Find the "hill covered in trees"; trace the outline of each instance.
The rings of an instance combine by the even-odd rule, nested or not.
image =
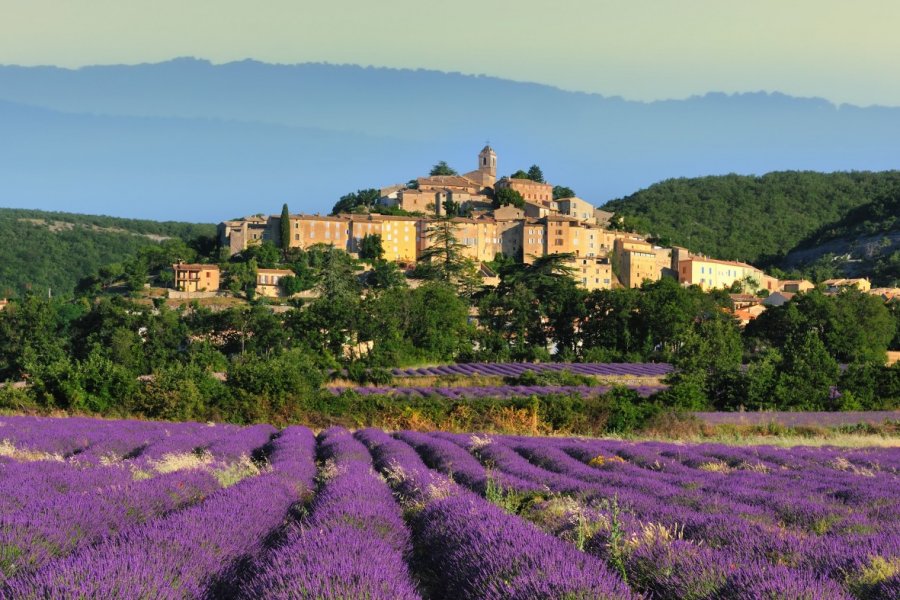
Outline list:
[[[803,171],[772,172],[759,177],[734,175],[673,179],[660,182],[626,197],[608,203],[603,207],[624,217],[624,225],[654,234],[664,241],[719,258],[745,261],[766,266],[802,268],[822,259],[831,260],[835,252],[810,252],[793,260],[784,260],[795,249],[811,250],[828,242],[885,234],[897,229],[897,200],[900,196],[900,171],[822,173]]]
[[[57,212],[0,208],[0,287],[0,297],[20,295],[28,289],[44,295],[50,287],[54,294],[71,294],[80,278],[96,273],[101,267],[127,260],[137,254],[141,248],[162,243],[167,239],[176,238],[188,241],[204,236],[215,236],[214,225],[127,219]]]

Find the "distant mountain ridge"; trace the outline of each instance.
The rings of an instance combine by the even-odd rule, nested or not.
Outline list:
[[[895,140],[900,138],[900,108],[837,106],[826,101],[762,93],[731,95],[714,93],[687,99],[644,103],[483,76],[325,64],[277,65],[246,61],[217,65],[197,59],[179,59],[156,64],[87,67],[75,70],[46,67],[0,66],[0,130],[16,134],[0,136],[0,204],[152,217],[210,221],[243,213],[277,210],[284,201],[310,212],[326,212],[339,196],[354,189],[392,184],[423,174],[440,159],[463,171],[474,168],[475,154],[488,138],[499,153],[499,171],[506,174],[538,162],[551,182],[571,186],[580,196],[599,204],[667,178],[722,173],[763,173],[775,170],[883,170],[898,167]]]

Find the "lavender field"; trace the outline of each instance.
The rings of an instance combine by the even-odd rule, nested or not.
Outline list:
[[[557,371],[568,371],[575,374],[595,376],[614,376],[659,377],[669,374],[673,369],[669,363],[529,363],[516,362],[518,363],[466,363],[428,367],[412,368],[396,368],[391,371],[395,377],[447,376],[451,375],[468,376],[491,376],[512,377],[519,376],[528,371],[539,373]]]
[[[298,425],[279,431],[272,427],[0,416],[0,598],[66,598],[567,599],[850,599],[900,598],[900,448],[785,448],[562,438],[542,438],[330,428],[318,434]]]
[[[573,394],[583,397],[594,397],[604,395],[611,390],[613,386],[601,386],[519,385],[500,385],[496,386],[461,386],[457,387],[437,386],[360,386],[351,389],[362,396],[377,395],[389,395],[405,397],[419,397],[438,396],[449,399],[474,398],[503,398],[526,397],[534,395],[543,396],[555,394]],[[641,397],[649,397],[667,388],[667,386],[639,385],[641,386],[624,386],[633,390]],[[339,394],[349,388],[343,387],[329,387],[331,394]]]

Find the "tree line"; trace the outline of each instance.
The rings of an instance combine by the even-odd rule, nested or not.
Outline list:
[[[2,389],[0,405],[16,408],[39,407],[107,414],[138,414],[153,418],[284,422],[346,410],[349,402],[365,413],[361,402],[322,391],[323,383],[342,371],[362,381],[385,376],[390,367],[458,361],[669,361],[677,367],[669,390],[646,402],[633,397],[615,402],[619,415],[635,415],[642,410],[761,409],[830,410],[895,408],[900,400],[900,367],[885,368],[885,350],[900,347],[898,302],[887,305],[880,299],[851,289],[832,296],[816,291],[798,295],[784,306],[771,308],[742,331],[729,311],[731,299],[724,291],[704,292],[666,278],[634,289],[584,291],[576,285],[562,255],[544,256],[530,264],[504,263],[499,268],[500,285],[492,289],[465,282],[472,269],[449,240],[420,271],[419,278],[366,276],[348,253],[328,247],[285,252],[262,245],[241,260],[291,267],[319,296],[294,303],[287,312],[273,312],[263,298],[217,312],[195,304],[172,310],[164,300],[93,292],[68,301],[27,294],[0,312],[0,381],[25,379],[29,385],[25,390]],[[496,409],[489,401],[476,410]],[[214,373],[227,373],[223,382]]]

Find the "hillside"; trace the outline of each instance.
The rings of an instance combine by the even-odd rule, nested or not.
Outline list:
[[[786,268],[802,267],[811,264],[820,269],[834,269],[834,274],[852,277],[867,276],[878,286],[900,287],[900,191],[894,190],[850,211],[839,220],[825,225],[801,242],[780,263]]]
[[[442,159],[462,172],[474,168],[475,155],[487,138],[497,150],[502,175],[538,162],[549,181],[571,187],[583,198],[599,204],[668,178],[723,173],[762,173],[783,169],[833,170],[879,170],[896,168],[896,139],[900,138],[900,108],[837,106],[823,99],[791,97],[776,93],[717,94],[648,103],[557,89],[549,86],[453,73],[322,64],[276,65],[247,61],[216,65],[201,60],[181,59],[157,64],[100,66],[77,69],[0,66],[0,130],[10,133],[0,137],[0,204],[63,210],[75,205],[86,212],[212,222],[238,215],[277,210],[286,200],[294,211],[327,212],[340,196],[357,189],[408,181]]]
[[[732,175],[667,180],[607,204],[604,208],[629,217],[639,227],[673,244],[687,247],[694,251],[725,259],[741,260],[767,266],[780,266],[784,256],[802,244],[808,249],[853,233],[876,232],[896,226],[896,199],[900,191],[900,171],[819,173],[790,171],[770,173],[760,177]],[[795,261],[788,266],[804,266],[822,254]],[[893,198],[893,206],[884,200]],[[877,199],[881,204],[871,205]]]
[[[171,222],[160,222],[31,210],[0,208],[0,238],[6,241],[0,245],[0,297],[23,293],[27,288],[43,295],[50,287],[55,295],[71,293],[80,278],[96,272],[101,266],[122,261],[132,256],[142,247],[173,237],[189,240],[201,235],[215,235],[214,225]]]

